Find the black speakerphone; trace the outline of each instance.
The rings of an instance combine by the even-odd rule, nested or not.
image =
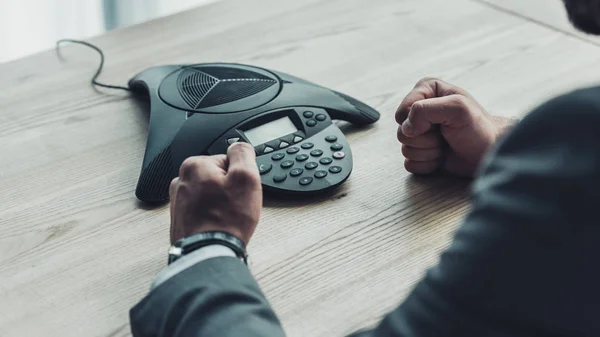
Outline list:
[[[129,87],[134,91],[148,94],[151,108],[148,140],[135,195],[141,200],[149,202],[161,202],[169,199],[169,183],[177,176],[181,163],[190,156],[220,154],[225,153],[229,145],[235,142],[247,142],[254,146],[263,187],[267,190],[289,194],[308,194],[330,189],[344,182],[350,175],[352,168],[352,153],[349,145],[340,129],[332,123],[332,119],[344,120],[359,125],[369,124],[379,120],[380,114],[369,106],[344,94],[283,73],[247,65],[224,63],[204,63],[205,64],[159,66],[147,69],[130,80]]]

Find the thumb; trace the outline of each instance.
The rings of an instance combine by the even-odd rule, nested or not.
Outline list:
[[[228,171],[241,171],[243,170],[258,171],[256,163],[256,157],[254,148],[250,144],[242,142],[238,142],[233,144],[228,148],[227,153],[227,158],[229,163],[228,167]]]
[[[453,128],[458,128],[469,124],[472,120],[470,113],[470,108],[468,102],[468,98],[462,95],[455,94],[447,96],[421,100],[414,103],[411,108],[407,118],[402,125],[402,132],[408,137],[416,137],[430,130],[433,125],[439,124]]]

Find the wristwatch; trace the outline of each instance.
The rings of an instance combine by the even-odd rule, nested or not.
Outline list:
[[[244,242],[235,236],[229,233],[220,231],[209,231],[195,234],[181,239],[171,246],[169,250],[168,264],[170,264],[181,257],[198,249],[209,245],[218,244],[225,246],[233,250],[238,258],[240,258],[247,266],[247,260],[248,256],[246,251]]]

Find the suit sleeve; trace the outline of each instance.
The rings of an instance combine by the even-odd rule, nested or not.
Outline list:
[[[550,101],[532,112],[504,138],[486,159],[478,179],[474,182],[472,208],[448,249],[442,254],[439,261],[416,286],[406,300],[373,330],[355,334],[361,337],[403,336],[408,337],[443,336],[597,336],[600,331],[600,259],[600,109],[597,89],[579,91]]]
[[[130,320],[133,337],[188,337],[192,336],[247,337],[281,337],[285,336],[279,321],[247,267],[239,259],[232,257],[217,257],[206,260],[186,269],[170,278],[152,291],[130,311]]]

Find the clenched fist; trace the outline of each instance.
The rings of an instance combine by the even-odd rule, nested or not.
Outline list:
[[[254,147],[246,143],[235,143],[229,147],[226,155],[191,157],[185,160],[181,166],[179,177],[173,180],[170,187],[171,235],[171,244],[180,239],[200,232],[217,230],[228,232],[248,244],[258,222],[262,206],[262,187],[255,159]]]
[[[463,176],[472,176],[488,148],[495,143],[498,138],[512,122],[508,119],[490,116],[469,93],[458,87],[433,78],[425,78],[420,81],[401,103],[396,113],[396,121],[400,124],[397,135],[399,141],[403,144],[402,151],[405,158],[405,168],[410,172],[418,174],[429,174],[441,168],[451,173]]]

